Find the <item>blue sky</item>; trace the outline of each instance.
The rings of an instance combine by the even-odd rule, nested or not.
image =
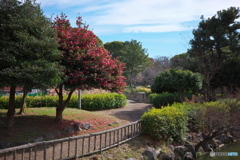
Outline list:
[[[70,20],[73,26],[78,15],[82,16],[84,22],[89,25],[89,27],[103,42],[103,43],[115,41],[129,41],[133,39],[141,42],[143,47],[147,49],[150,57],[154,58],[162,56],[172,57],[178,54],[185,53],[189,47],[188,43],[192,36],[191,31],[197,27],[201,14],[206,18],[215,15],[219,10],[226,9],[232,6],[236,7],[240,6],[240,0],[37,0],[37,2],[41,3],[41,7],[47,17],[53,17],[53,18],[62,13],[66,14]]]

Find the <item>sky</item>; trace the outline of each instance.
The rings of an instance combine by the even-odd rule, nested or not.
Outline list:
[[[142,47],[148,50],[149,57],[156,58],[165,56],[170,58],[178,54],[185,53],[189,47],[189,42],[193,37],[192,30],[197,27],[202,15],[206,18],[214,16],[218,11],[232,7],[240,7],[240,0],[37,0],[37,2],[41,3],[41,8],[46,16],[54,18],[62,13],[67,15],[73,27],[75,27],[76,16],[81,16],[84,22],[89,25],[89,27],[103,42],[103,43],[115,41],[130,41],[133,39],[142,43]]]

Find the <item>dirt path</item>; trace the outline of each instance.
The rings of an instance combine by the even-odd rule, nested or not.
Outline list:
[[[99,111],[96,111],[96,112],[105,114],[113,116],[118,118],[124,121],[129,122],[133,122],[139,120],[140,118],[143,114],[145,112],[152,106],[151,104],[143,103],[139,103],[135,101],[131,100],[127,100],[127,104],[126,106],[122,108]]]

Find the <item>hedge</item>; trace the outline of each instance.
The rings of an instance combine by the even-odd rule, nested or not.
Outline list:
[[[179,97],[176,93],[169,93],[165,92],[167,93],[157,94],[151,94],[150,97],[150,101],[156,109],[157,108],[161,108],[161,106],[164,106],[171,105],[175,102],[181,102],[181,101]]]
[[[122,107],[126,105],[126,96],[122,94],[114,93],[106,93],[102,94],[97,94],[83,95],[82,98],[81,102],[82,106],[82,109],[87,110],[100,110],[109,109],[118,108]],[[68,107],[72,108],[76,108],[78,107],[77,102],[78,98],[77,96],[73,96],[68,105]]]
[[[82,95],[81,97],[82,105],[82,109],[87,110],[100,110],[116,108],[122,107],[126,105],[126,96],[122,94],[114,93],[106,93],[102,94],[98,94]],[[42,107],[57,107],[58,103],[58,97],[56,96],[52,96],[49,95],[45,96],[34,96],[36,97],[27,96],[27,105],[29,108]],[[66,106],[69,108],[78,108],[78,97],[77,95],[73,95],[68,105]],[[0,109],[7,109],[8,107],[8,96],[4,96],[0,98]],[[21,101],[22,96],[16,96],[15,101],[15,107],[18,108],[20,107]],[[64,100],[68,97],[64,96]]]
[[[150,94],[150,103],[152,103],[155,108],[161,108],[163,106],[169,106],[176,102],[181,103],[182,101],[179,97],[177,93],[171,93],[165,92],[160,94],[153,93],[155,94]],[[189,93],[184,93],[184,97],[188,97],[186,98],[191,99],[191,94]]]

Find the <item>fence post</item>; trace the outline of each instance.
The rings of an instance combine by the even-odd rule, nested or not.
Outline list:
[[[71,137],[69,137],[68,142],[68,158],[70,155],[70,143]]]
[[[75,142],[75,155],[76,159],[78,156],[77,151],[78,153],[78,139],[76,139]]]
[[[46,160],[46,145],[45,141],[43,141],[44,147],[44,160]]]
[[[82,156],[84,153],[84,142],[85,138],[83,136],[82,143]]]
[[[91,142],[90,144],[91,137],[91,134],[89,135],[88,146],[88,153],[90,153],[90,146]]]
[[[52,159],[54,160],[55,158],[55,145],[53,141],[52,142],[53,147],[53,151],[52,155],[53,153]]]
[[[102,155],[102,134],[100,134],[100,152]]]

